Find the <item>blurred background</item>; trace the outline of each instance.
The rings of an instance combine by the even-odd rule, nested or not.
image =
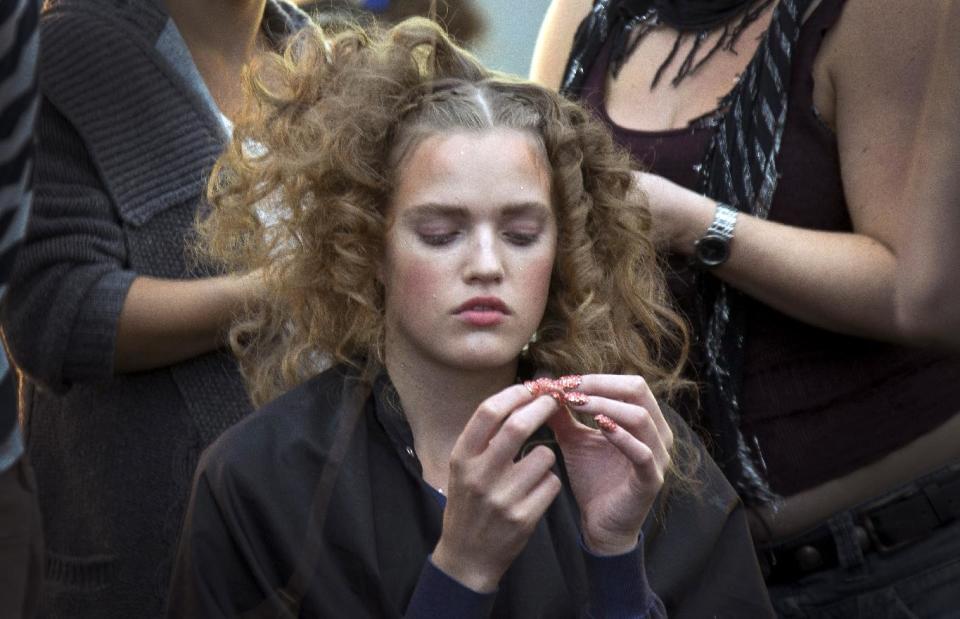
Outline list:
[[[480,0],[475,2],[487,25],[485,33],[472,48],[489,67],[526,76],[528,72],[534,44],[541,21],[550,0]]]
[[[438,17],[462,44],[476,53],[488,67],[525,76],[528,72],[535,39],[549,0],[436,0]],[[427,15],[433,2],[429,0],[300,0],[300,5],[316,16],[319,22],[345,18],[363,21],[372,17],[382,22],[394,22],[412,15]]]

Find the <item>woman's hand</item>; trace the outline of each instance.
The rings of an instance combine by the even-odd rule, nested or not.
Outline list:
[[[640,171],[633,171],[634,188],[645,195],[651,214],[653,235],[657,245],[674,252],[688,255],[692,253],[696,242],[706,231],[711,223],[716,206],[716,202],[704,196],[670,181],[660,176]]]
[[[264,297],[267,291],[266,272],[261,268],[242,275],[231,276],[234,284],[234,288],[238,304],[248,303]]]
[[[527,439],[559,409],[557,403],[550,397],[536,397],[525,387],[518,385],[506,389],[484,401],[473,415],[458,439],[451,456],[446,505],[441,536],[432,556],[433,563],[445,573],[469,588],[479,592],[493,591],[503,574],[525,546],[536,525],[561,488],[561,482],[551,470],[556,456],[548,447],[538,446],[517,463],[513,460]]]
[[[581,424],[563,410],[548,420],[561,449],[573,492],[581,511],[581,531],[587,547],[596,554],[611,555],[628,552],[636,546],[642,525],[663,484],[665,475],[670,466],[673,434],[646,382],[639,376],[603,375],[585,375],[580,380],[580,385],[559,398],[578,413],[595,418],[602,429],[597,430]]]
[[[265,295],[265,280],[261,269],[241,275],[231,275],[189,280],[161,279],[144,276],[136,277],[130,287],[119,318],[114,355],[114,372],[119,373],[145,371],[168,366],[223,347],[225,343],[225,337],[240,307]]]

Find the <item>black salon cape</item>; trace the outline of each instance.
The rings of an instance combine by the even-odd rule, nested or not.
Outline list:
[[[171,587],[170,617],[402,617],[425,563],[441,533],[442,509],[432,489],[422,479],[409,428],[398,408],[398,398],[384,373],[371,390],[355,379],[353,371],[339,365],[290,391],[231,428],[205,452],[198,467]],[[663,518],[651,515],[644,527],[646,570],[651,585],[665,605],[670,617],[773,617],[753,550],[743,508],[715,465],[704,454],[703,485],[695,495],[670,493]],[[579,540],[577,508],[567,483],[499,585],[492,617],[553,618],[581,616],[587,597],[583,554]],[[332,482],[321,535],[318,530],[318,490],[329,453],[351,414],[355,420],[348,448]],[[306,566],[304,584],[290,584],[295,565]],[[694,440],[679,419],[671,418],[677,433]]]

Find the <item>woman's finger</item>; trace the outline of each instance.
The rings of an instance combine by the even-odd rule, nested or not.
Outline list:
[[[509,468],[503,469],[502,476],[496,485],[495,495],[492,501],[509,508],[522,500],[538,486],[544,477],[549,473],[556,462],[556,455],[554,451],[545,445],[539,445],[533,449],[519,461],[511,464]]]
[[[570,412],[571,406],[566,402],[554,415],[550,416],[547,422],[548,425],[559,441],[572,436],[577,432],[583,431],[586,427],[575,418]]]
[[[591,395],[580,401],[578,405],[572,407],[580,413],[594,417],[598,415],[604,415],[629,434],[647,445],[662,463],[668,458],[669,446],[650,412],[644,407],[600,396]]]
[[[482,456],[494,467],[512,462],[523,445],[537,429],[544,425],[549,418],[558,411],[559,405],[554,399],[548,396],[540,396],[531,402],[521,406],[508,415],[504,421],[488,440],[487,447]]]
[[[525,495],[520,498],[513,509],[511,519],[516,521],[523,520],[536,524],[561,490],[562,485],[560,480],[552,471],[548,470]]]
[[[672,444],[673,432],[665,418],[656,399],[645,380],[641,376],[629,375],[590,374],[582,376],[579,391],[589,396],[594,395],[637,405],[646,409],[657,427],[658,431],[668,444]]]
[[[615,447],[632,463],[640,479],[651,484],[657,484],[656,491],[662,486],[665,471],[669,465],[669,455],[666,460],[659,460],[650,447],[619,426],[601,429],[604,437]]]
[[[533,401],[535,397],[529,390],[522,385],[513,385],[483,401],[469,420],[459,438],[455,449],[460,450],[467,456],[474,456],[484,451],[495,433],[499,430],[505,419],[520,407]]]

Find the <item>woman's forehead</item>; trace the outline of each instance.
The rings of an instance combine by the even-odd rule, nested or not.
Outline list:
[[[440,133],[427,136],[412,148],[399,166],[393,202],[400,207],[428,204],[460,206],[466,207],[475,204],[550,204],[550,168],[536,137],[528,132],[510,129],[495,128],[487,130]]]

